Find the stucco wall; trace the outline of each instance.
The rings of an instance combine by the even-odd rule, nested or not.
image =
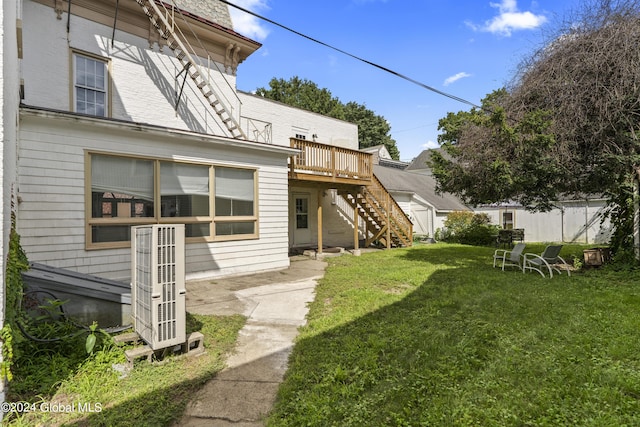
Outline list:
[[[353,225],[352,227],[353,209],[332,189],[321,190],[307,187],[291,187],[289,204],[290,208],[289,217],[289,244],[293,247],[317,247],[318,241],[318,200],[322,207],[322,226],[323,246],[334,247],[345,247],[350,248],[354,246]],[[301,232],[296,230],[295,205],[295,197],[306,197],[309,201],[309,218],[308,241],[299,237],[305,234],[295,234]]]

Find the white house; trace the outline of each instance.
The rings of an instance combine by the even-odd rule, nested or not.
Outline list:
[[[512,229],[516,228],[525,230],[525,241],[544,242],[556,242],[598,244],[607,244],[610,240],[612,229],[611,222],[605,217],[606,199],[595,195],[589,195],[584,198],[559,200],[553,203],[555,208],[548,212],[530,212],[517,203],[500,203],[492,205],[485,205],[472,208],[476,213],[486,213],[491,220],[491,224],[496,224],[506,229]],[[431,172],[427,165],[432,150],[424,150],[407,166],[406,171],[431,176]]]
[[[0,218],[4,227],[0,236],[2,289],[0,297],[0,327],[5,321],[6,264],[13,213],[23,248],[30,261],[128,283],[131,263],[131,225],[185,223],[187,278],[214,277],[288,267],[290,246],[355,246],[377,242],[388,245],[411,244],[411,222],[385,199],[388,194],[373,177],[371,155],[358,151],[357,126],[276,103],[236,90],[236,75],[243,61],[262,45],[234,31],[227,5],[216,0],[174,0],[170,3],[150,0],[14,0],[0,3],[0,78],[2,82],[0,130],[2,145]],[[0,380],[0,401],[5,399]]]
[[[431,174],[419,173],[409,168],[412,164],[392,159],[384,145],[378,145],[362,149],[361,151],[371,153],[373,157],[374,173],[412,222],[414,233],[425,236],[434,237],[436,230],[443,227],[448,214],[455,211],[471,210],[457,198],[449,194],[439,194],[435,192],[436,183]]]
[[[525,230],[525,241],[556,242],[595,244],[608,244],[613,230],[609,219],[605,217],[606,200],[598,197],[590,197],[592,198],[563,200],[554,202],[555,208],[547,212],[530,212],[520,205],[505,203],[474,208],[475,212],[488,214],[493,224],[497,224],[506,229],[512,229],[516,228]]]
[[[188,278],[255,272],[288,267],[290,247],[355,246],[377,242],[388,245],[411,244],[411,224],[404,214],[381,202],[387,192],[373,178],[370,154],[359,152],[356,125],[293,108],[236,90],[236,77],[243,61],[261,46],[233,30],[227,6],[216,0],[175,0],[176,8],[147,0],[20,0],[5,15],[5,42],[10,45],[3,57],[6,77],[4,102],[5,166],[3,193],[4,223],[8,223],[12,195],[22,244],[30,261],[126,282],[130,274],[130,226],[142,224],[184,223],[186,232],[186,269]]]

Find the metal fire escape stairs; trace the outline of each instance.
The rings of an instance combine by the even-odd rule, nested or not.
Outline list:
[[[365,247],[377,242],[387,248],[412,246],[413,225],[411,221],[382,184],[374,174],[371,185],[363,186],[357,194],[346,193],[340,194],[358,213],[359,217],[363,219],[365,226]]]
[[[220,119],[234,139],[248,139],[239,124],[234,118],[228,106],[223,103],[220,97],[216,92],[203,69],[195,59],[196,55],[188,43],[176,29],[176,23],[172,11],[167,10],[164,6],[160,7],[154,0],[134,0],[140,5],[151,24],[158,32],[172,51],[182,66],[184,71],[188,74]]]

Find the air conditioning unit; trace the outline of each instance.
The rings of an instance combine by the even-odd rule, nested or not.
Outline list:
[[[161,349],[182,344],[186,341],[186,310],[184,224],[172,224],[170,225],[148,225],[132,227],[131,240],[132,238],[131,309],[135,331],[153,350]]]

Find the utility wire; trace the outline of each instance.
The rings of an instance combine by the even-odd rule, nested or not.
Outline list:
[[[473,107],[482,109],[483,108],[470,101],[442,91],[430,86],[388,68],[367,60],[336,47],[306,35],[286,26],[251,11],[236,5],[226,0],[218,0],[221,2],[251,15],[259,19],[263,20],[297,35],[341,53],[352,58],[365,63],[386,72],[401,78],[417,85],[423,88],[456,101],[469,105]]]

